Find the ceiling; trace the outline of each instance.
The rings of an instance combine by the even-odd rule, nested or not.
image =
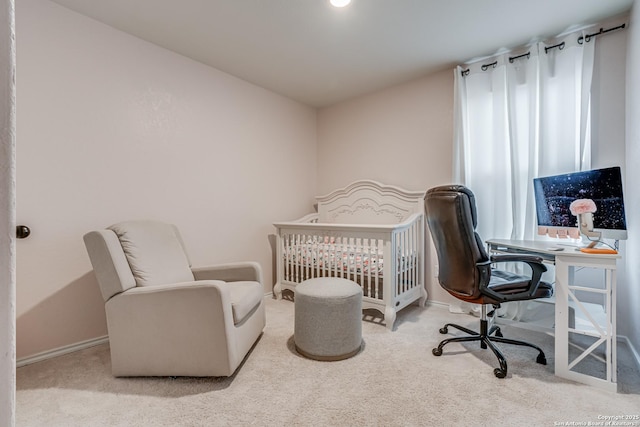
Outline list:
[[[326,106],[483,56],[557,35],[565,31],[627,12],[634,0],[354,0],[346,8],[336,9],[324,0],[51,0],[61,5],[118,29],[245,80],[314,107]]]

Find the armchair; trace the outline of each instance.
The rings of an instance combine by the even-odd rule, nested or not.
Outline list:
[[[540,280],[546,269],[540,258],[527,255],[494,255],[489,257],[480,236],[475,232],[477,217],[474,194],[467,188],[458,184],[433,188],[427,191],[425,201],[428,225],[434,242],[439,262],[439,272],[438,279],[441,286],[454,297],[464,301],[481,305],[480,333],[455,324],[446,324],[439,332],[447,335],[449,326],[462,331],[469,335],[442,340],[432,352],[436,356],[442,355],[443,347],[451,342],[479,341],[483,349],[489,347],[498,359],[501,368],[494,369],[495,377],[504,378],[507,374],[507,361],[493,342],[532,347],[538,351],[537,363],[546,365],[546,358],[543,351],[536,345],[522,341],[504,338],[498,326],[494,325],[489,329],[487,305],[491,305],[497,308],[503,302],[528,300],[552,296],[553,290],[551,285]],[[519,262],[527,264],[531,270],[531,274],[527,276],[492,268],[492,264],[500,264],[506,262]]]
[[[104,230],[91,231],[83,237],[105,303],[113,376],[229,376],[233,374],[262,333],[265,325],[264,295],[260,265],[252,262],[236,263],[203,268],[192,268],[179,232],[175,226],[155,221],[130,221],[113,225]]]

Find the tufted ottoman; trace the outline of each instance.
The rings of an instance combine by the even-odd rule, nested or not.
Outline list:
[[[307,280],[296,286],[294,300],[295,310],[294,338],[296,350],[305,357],[317,360],[333,361],[345,359],[353,356],[359,352],[362,344],[362,288],[350,280],[338,278],[316,278]]]

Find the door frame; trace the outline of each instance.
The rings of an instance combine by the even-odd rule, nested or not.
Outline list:
[[[16,94],[15,75],[15,0],[0,0],[0,213],[0,275],[0,425],[15,426],[16,368],[16,250],[15,191],[16,165],[15,161],[16,135],[16,124],[15,119],[16,107],[15,98]]]

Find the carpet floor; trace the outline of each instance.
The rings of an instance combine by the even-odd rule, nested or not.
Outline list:
[[[504,336],[534,342],[546,352],[547,366],[535,363],[536,351],[527,348],[499,345],[507,359],[509,372],[506,379],[496,379],[492,370],[499,365],[490,350],[482,350],[477,343],[449,344],[440,358],[430,352],[444,336],[437,331],[446,322],[455,322],[476,330],[480,321],[471,315],[451,314],[445,307],[430,305],[425,308],[411,306],[399,312],[394,332],[386,329],[374,315],[367,313],[363,319],[363,349],[351,359],[333,362],[307,360],[296,353],[293,341],[294,303],[286,300],[273,300],[269,296],[266,300],[267,324],[263,334],[236,373],[230,378],[116,378],[111,375],[108,343],[17,369],[16,426],[340,426],[494,426],[498,425],[521,426],[604,425],[614,417],[638,417],[640,413],[640,375],[628,349],[618,346],[618,394],[559,378],[554,375],[553,338],[549,335],[512,326],[502,326]],[[615,422],[629,422],[640,427],[640,419],[617,418]],[[451,329],[449,336],[461,334]]]

